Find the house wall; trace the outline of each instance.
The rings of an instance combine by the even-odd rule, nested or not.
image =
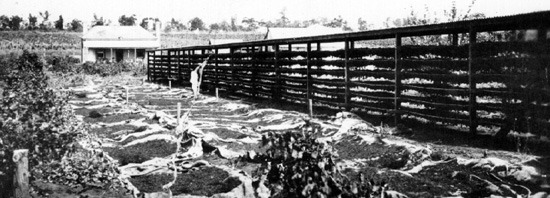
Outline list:
[[[101,50],[102,51],[104,52],[104,58],[106,58],[106,60],[116,60],[116,53],[117,49],[113,48],[111,51],[111,48],[86,48],[84,49],[83,58],[83,62],[85,62],[89,61],[94,62],[96,61],[98,57],[96,56],[97,52]],[[134,60],[136,53],[139,49],[133,50],[135,49],[122,49],[123,51],[123,60]]]

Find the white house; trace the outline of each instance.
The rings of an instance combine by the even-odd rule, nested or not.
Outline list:
[[[125,60],[129,60],[144,59],[146,56],[145,50],[150,49],[156,49],[161,47],[160,40],[160,28],[157,28],[157,36],[139,26],[94,26],[88,31],[85,30],[82,37],[82,62],[91,61],[114,61],[119,62]]]

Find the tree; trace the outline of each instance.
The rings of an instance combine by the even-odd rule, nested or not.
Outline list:
[[[286,27],[290,24],[290,20],[286,17],[286,7],[282,9],[280,13],[281,14],[281,18],[277,19],[275,26],[278,27]]]
[[[83,30],[83,26],[81,21],[77,19],[73,19],[70,24],[70,29],[73,31],[77,32],[81,32]]]
[[[121,26],[134,26],[136,24],[137,18],[135,18],[135,13],[134,15],[128,16],[128,17],[124,15],[121,16],[118,21]]]
[[[323,25],[327,27],[338,28],[342,28],[344,30],[349,31],[352,29],[347,25],[347,21],[345,20],[340,16],[337,16],[339,17],[333,19],[333,20],[323,24]]]
[[[43,19],[41,25],[40,23],[40,28],[44,30],[46,30],[50,28],[49,18],[50,14],[47,10],[44,13],[40,12],[39,13],[39,14],[42,18]]]
[[[362,31],[366,31],[366,30],[370,29],[370,25],[368,24],[366,20],[364,20],[361,18],[359,18],[358,21],[358,30]]]
[[[180,31],[186,29],[185,25],[183,24],[179,21],[172,18],[170,22],[168,23],[167,24],[164,31],[166,32],[173,31]]]
[[[0,28],[3,30],[8,29],[10,24],[10,20],[8,16],[4,15],[3,15],[1,16],[0,17]]]
[[[9,23],[9,26],[11,30],[18,30],[20,29],[20,25],[23,20],[21,17],[17,16],[12,16]]]
[[[221,30],[221,28],[219,24],[218,23],[214,23],[209,25],[209,29],[212,31],[217,31]]]
[[[226,21],[222,21],[222,22],[210,24],[209,29],[212,31],[231,31],[231,25]]]
[[[64,22],[62,15],[60,15],[58,20],[56,21],[55,22],[55,28],[59,30],[63,30],[63,26]]]
[[[205,30],[204,23],[200,18],[196,17],[192,19],[189,22],[189,30],[193,31],[196,30]]]
[[[246,17],[242,20],[242,24],[243,23],[247,25],[246,30],[249,31],[253,31],[259,28],[258,25],[258,21],[257,21],[253,18],[246,18]]]
[[[94,20],[92,22],[92,27],[96,26],[100,26],[107,25],[107,21],[104,19],[102,18],[104,17],[97,17],[96,13],[95,15],[94,13]]]
[[[156,28],[154,24],[154,23],[159,21],[159,19],[158,18],[146,17],[147,18],[143,18],[141,24],[140,22],[140,26],[144,28],[144,29],[151,30],[156,30]],[[153,24],[148,24],[152,21],[154,21]],[[149,28],[149,25],[151,25],[151,28]]]
[[[321,22],[319,20],[315,19],[312,19],[308,20],[302,21],[302,26],[304,27],[308,27],[312,25],[320,24]]]
[[[31,29],[31,30],[36,28],[37,18],[36,16],[32,16],[30,13],[28,18],[29,22],[29,27],[27,28]]]

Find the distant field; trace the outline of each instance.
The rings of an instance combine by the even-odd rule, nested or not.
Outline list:
[[[81,43],[80,41],[81,33],[73,32],[67,32],[63,31],[59,32],[23,31],[0,31],[0,55],[4,55],[12,53],[20,54],[24,49],[43,55],[80,55],[80,49]]]
[[[24,49],[43,55],[72,55],[79,56],[80,54],[81,43],[80,38],[82,34],[78,32],[67,32],[63,31],[55,32],[25,31],[0,31],[0,55],[5,55],[13,53],[17,54],[21,53]],[[260,40],[264,38],[264,34],[256,32],[226,32],[222,33],[198,32],[184,32],[180,33],[165,33],[161,34],[161,44],[162,48],[170,48],[197,45],[207,45],[210,39],[241,39],[244,41]]]

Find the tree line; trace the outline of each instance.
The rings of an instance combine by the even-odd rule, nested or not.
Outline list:
[[[161,24],[163,32],[182,31],[254,31],[262,27],[272,28],[273,27],[303,28],[315,25],[319,25],[334,28],[339,28],[345,31],[353,31],[349,22],[340,16],[332,18],[316,18],[305,20],[292,20],[287,17],[285,8],[279,12],[280,17],[273,20],[260,20],[250,17],[244,17],[240,22],[236,17],[232,17],[229,21],[225,20],[218,22],[207,24],[199,17],[195,17],[186,22],[172,18],[171,20]],[[83,24],[81,20],[75,19],[68,23],[64,23],[63,15],[59,15],[59,19],[55,21],[50,20],[50,13],[47,11],[40,12],[38,16],[29,15],[27,21],[17,15],[9,17],[5,15],[0,15],[0,30],[19,30],[23,29],[32,30],[63,30],[80,32],[83,28]],[[411,8],[409,15],[403,18],[392,19],[388,18],[383,23],[383,28],[423,25],[436,23],[481,18],[486,16],[482,13],[470,13],[475,1],[473,0],[465,13],[460,13],[454,1],[449,9],[443,10],[444,15],[443,18],[438,18],[432,15],[433,12],[426,6],[424,10],[419,12]],[[144,28],[150,30],[155,30],[156,26],[153,23],[160,22],[159,18],[147,17],[142,18],[140,24],[135,14],[130,15],[123,15],[118,18],[118,24],[122,26],[130,26],[139,25]],[[366,31],[374,28],[374,25],[363,18],[358,18],[356,27],[358,31]],[[104,26],[113,25],[112,21],[94,14],[91,26]],[[40,16],[41,22],[37,21]]]
[[[36,15],[29,14],[26,21],[23,17],[15,15],[10,17],[3,15],[0,16],[0,30],[42,30],[46,31],[55,30],[64,30],[73,31],[77,32],[82,31],[83,26],[81,21],[77,19],[74,19],[66,24],[61,14],[58,19],[54,21],[50,19],[51,14],[47,10]],[[39,16],[42,21],[39,22]]]

